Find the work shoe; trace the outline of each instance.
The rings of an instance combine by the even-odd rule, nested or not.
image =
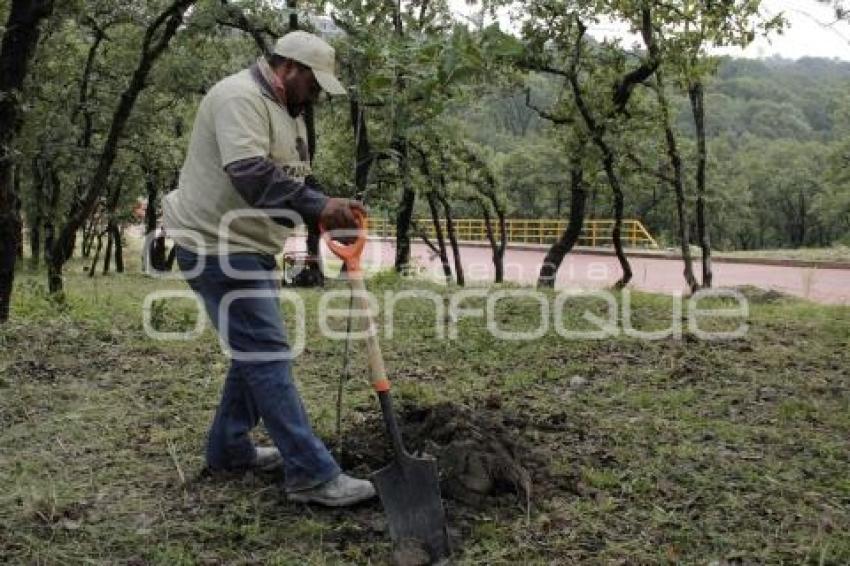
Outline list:
[[[264,447],[258,446],[256,449],[256,457],[252,467],[261,471],[268,472],[275,471],[283,467],[283,459],[279,451],[276,447]]]
[[[376,494],[375,488],[370,481],[353,478],[341,472],[336,478],[310,489],[288,493],[288,499],[295,502],[306,503],[316,503],[327,506],[334,507],[347,506],[373,498]]]

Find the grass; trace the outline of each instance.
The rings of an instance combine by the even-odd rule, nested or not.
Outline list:
[[[833,261],[850,262],[850,246],[836,244],[832,247],[820,248],[776,249],[718,252],[715,254],[720,257],[751,258],[784,259],[808,261]]]
[[[543,456],[556,482],[537,490],[529,517],[519,503],[513,508],[483,509],[460,527],[459,563],[782,563],[843,564],[850,562],[850,307],[827,307],[786,298],[751,304],[748,335],[738,340],[700,341],[685,333],[682,339],[640,340],[622,334],[602,340],[565,340],[550,329],[540,340],[515,342],[494,340],[479,318],[460,319],[458,340],[436,341],[428,302],[403,300],[396,306],[394,338],[382,340],[388,367],[403,404],[430,405],[448,401],[478,410],[497,405],[501,415],[522,421],[522,439]],[[65,302],[59,306],[45,295],[43,274],[22,274],[17,280],[11,321],[0,329],[0,556],[13,563],[215,564],[220,563],[308,564],[387,563],[389,554],[386,531],[377,505],[348,512],[308,508],[285,502],[272,478],[261,476],[214,478],[202,474],[202,446],[227,366],[211,331],[189,342],[157,342],[144,334],[140,307],[147,292],[186,288],[182,282],[154,280],[132,273],[89,279],[72,263]],[[343,343],[321,337],[315,317],[320,292],[298,291],[306,307],[307,350],[296,362],[296,376],[316,429],[327,439],[333,438],[337,379],[341,370]],[[377,410],[365,381],[365,356],[358,345],[352,381],[346,385],[346,427],[354,431]],[[669,324],[669,297],[633,293],[633,324],[653,330]],[[495,312],[502,327],[528,331],[541,317],[533,302],[505,300]],[[175,300],[154,308],[153,319],[161,329],[186,328],[194,323],[193,305]],[[448,290],[382,273],[368,282],[372,291],[425,288],[445,294]],[[601,305],[569,301],[564,324],[580,328],[584,309],[603,315]],[[292,308],[286,308],[290,329],[295,327]],[[466,308],[485,305],[479,298],[464,304]]]

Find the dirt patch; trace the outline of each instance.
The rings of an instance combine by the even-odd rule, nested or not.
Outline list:
[[[759,287],[748,285],[742,285],[731,288],[741,293],[753,304],[770,304],[785,301],[791,299],[796,299],[793,296],[774,289],[764,289]]]
[[[524,419],[509,415],[494,407],[470,409],[459,405],[445,403],[430,407],[404,406],[398,412],[407,451],[417,455],[428,455],[437,459],[443,496],[453,509],[463,514],[477,514],[484,510],[508,509],[514,514],[522,507],[530,506],[535,499],[557,487],[558,481],[549,474],[546,464],[546,457],[534,448],[525,434],[526,423]],[[365,473],[378,469],[390,462],[392,455],[385,440],[382,420],[376,415],[368,418],[363,425],[347,432],[342,460],[343,468]]]

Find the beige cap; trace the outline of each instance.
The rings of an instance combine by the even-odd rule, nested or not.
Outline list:
[[[347,91],[335,76],[335,50],[321,38],[313,34],[303,31],[293,31],[278,39],[274,48],[274,53],[278,55],[301,63],[311,68],[319,84],[324,91],[332,95],[345,95]]]

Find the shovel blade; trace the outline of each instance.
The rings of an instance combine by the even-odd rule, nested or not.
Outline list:
[[[440,492],[437,465],[434,459],[414,458],[404,453],[391,464],[373,474],[372,479],[382,503],[387,517],[391,538],[396,545],[411,542],[418,545],[429,554],[432,562],[436,562],[450,555],[449,541]]]

